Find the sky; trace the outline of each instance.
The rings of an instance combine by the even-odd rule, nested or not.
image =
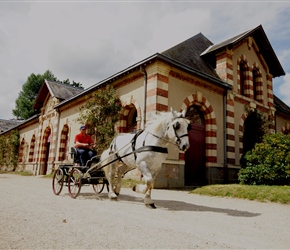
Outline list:
[[[184,1],[180,0],[164,1],[54,1],[28,1],[0,0],[0,119],[14,119],[12,112],[23,85],[31,74],[42,74],[49,69],[60,81],[67,80],[80,82],[85,89],[106,78],[156,53],[160,53],[184,41],[200,32],[215,44],[258,26],[262,26],[286,74],[273,79],[274,94],[290,106],[290,1],[213,1]]]

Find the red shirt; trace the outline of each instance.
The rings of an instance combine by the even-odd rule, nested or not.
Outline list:
[[[80,133],[76,135],[75,138],[75,143],[77,142],[81,143],[90,144],[94,144],[94,143],[90,135],[86,134],[84,134],[84,135]],[[80,146],[78,147],[85,148],[89,148],[89,146]]]

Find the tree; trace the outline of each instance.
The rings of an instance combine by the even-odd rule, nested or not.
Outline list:
[[[73,86],[74,87],[83,88],[82,84],[78,82],[73,81],[71,84],[69,79],[67,79],[61,82],[61,83]]]
[[[95,92],[91,98],[88,98],[86,104],[80,108],[80,113],[77,121],[88,126],[88,133],[91,134],[95,141],[98,146],[97,147],[98,151],[100,152],[107,148],[115,135],[115,125],[120,118],[120,115],[122,111],[122,107],[121,102],[119,98],[116,93],[115,89],[111,86],[107,85],[105,89],[100,89],[96,92]]]
[[[57,81],[59,82],[52,72],[48,70],[42,75],[38,74],[36,75],[33,73],[29,76],[24,84],[23,83],[22,89],[19,94],[18,97],[15,102],[15,109],[12,110],[13,115],[18,119],[27,119],[31,117],[37,113],[33,108],[34,103],[38,93],[45,79],[51,81]],[[83,88],[82,87],[82,85],[73,81],[72,85],[69,80],[69,78],[61,83],[70,85]]]

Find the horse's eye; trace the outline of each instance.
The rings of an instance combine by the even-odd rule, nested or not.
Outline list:
[[[174,129],[177,130],[180,128],[180,124],[181,123],[177,122],[174,124]]]

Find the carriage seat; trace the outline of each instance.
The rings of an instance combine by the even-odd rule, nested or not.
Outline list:
[[[73,159],[73,163],[75,164],[79,164],[81,163],[80,160],[80,156],[76,148],[75,147],[71,147],[71,158]],[[93,158],[87,161],[87,166],[89,166],[93,163],[98,163],[99,161],[99,156],[97,156],[97,152],[96,150],[95,153],[96,156],[92,157]]]
[[[71,156],[72,160],[73,158],[73,163],[77,163],[76,164],[80,163],[80,157],[78,152],[76,148],[75,147],[71,147],[71,154],[70,152]]]

